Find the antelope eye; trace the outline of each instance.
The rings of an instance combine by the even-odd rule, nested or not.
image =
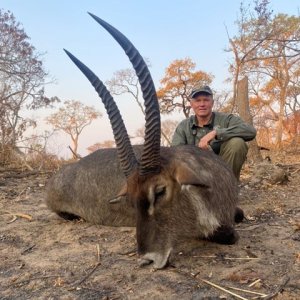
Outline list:
[[[166,191],[166,187],[164,186],[160,186],[156,188],[155,195],[155,201],[159,200],[161,197],[165,195]]]

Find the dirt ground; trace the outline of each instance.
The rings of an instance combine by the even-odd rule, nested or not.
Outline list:
[[[285,155],[275,159],[274,163],[281,163],[288,174],[289,181],[282,185],[265,182],[255,185],[249,184],[253,175],[253,168],[248,166],[243,170],[240,205],[247,215],[247,220],[236,226],[241,238],[236,245],[228,246],[197,240],[187,241],[174,250],[167,269],[154,271],[151,267],[138,268],[134,228],[113,228],[90,224],[83,221],[65,221],[48,210],[44,202],[44,188],[50,174],[32,174],[5,169],[0,171],[0,299],[194,299],[300,299],[300,155],[294,156]],[[221,286],[225,291],[212,286],[211,283]],[[238,294],[241,298],[231,295],[227,291]],[[247,290],[255,293],[237,290],[232,288]]]

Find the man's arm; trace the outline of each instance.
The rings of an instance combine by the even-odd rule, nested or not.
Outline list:
[[[171,146],[183,145],[187,144],[187,140],[186,135],[184,131],[183,125],[181,122],[177,127],[174,133],[172,140]]]
[[[227,124],[226,128],[218,128],[217,125],[215,129],[216,131],[216,136],[217,140],[225,141],[230,139],[233,137],[239,137],[245,140],[245,141],[249,141],[255,138],[256,134],[256,129],[251,125],[246,123],[239,117],[232,114],[230,114],[227,119],[226,122]]]

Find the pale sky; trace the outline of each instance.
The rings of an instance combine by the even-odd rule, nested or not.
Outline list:
[[[156,86],[159,89],[159,81],[164,75],[165,69],[173,60],[189,57],[197,64],[197,69],[212,73],[215,77],[212,86],[216,90],[225,88],[224,81],[227,76],[228,61],[230,57],[224,50],[228,45],[226,26],[231,36],[236,32],[234,23],[237,18],[241,1],[237,0],[220,1],[216,0],[205,1],[195,0],[152,1],[132,0],[125,1],[117,0],[104,1],[100,0],[70,1],[53,0],[49,1],[19,0],[1,0],[0,8],[11,11],[24,28],[38,52],[45,53],[43,57],[45,69],[55,78],[57,83],[48,85],[46,89],[48,96],[57,96],[63,100],[76,99],[88,105],[92,105],[103,113],[103,117],[84,130],[79,142],[79,153],[83,155],[87,154],[86,148],[94,143],[113,138],[109,123],[103,106],[95,91],[87,80],[63,52],[63,47],[70,51],[94,71],[103,82],[112,78],[114,72],[131,66],[127,57],[121,48],[106,31],[87,14],[88,11],[100,17],[115,27],[128,37],[142,55],[150,60],[152,66],[150,70]],[[128,130],[131,135],[144,124],[144,117],[131,97],[123,96],[114,98],[120,109]],[[271,0],[271,6],[275,13],[286,13],[290,15],[298,15],[300,4],[298,0]],[[43,129],[42,122],[46,115],[56,110],[44,112],[37,112],[30,114],[40,121],[38,130]],[[62,149],[63,154],[70,141],[65,138],[56,142]],[[172,115],[163,118],[172,118]]]

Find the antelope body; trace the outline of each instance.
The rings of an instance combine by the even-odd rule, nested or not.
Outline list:
[[[132,147],[120,113],[112,97],[98,77],[72,54],[66,51],[68,55],[94,86],[104,104],[110,119],[115,138],[117,149],[101,149],[75,163],[65,167],[50,179],[47,189],[47,205],[54,211],[63,217],[78,216],[90,222],[113,226],[136,226],[137,245],[141,265],[152,263],[155,268],[164,268],[172,249],[178,240],[189,237],[207,238],[222,243],[234,243],[238,238],[233,228],[238,195],[237,182],[232,172],[217,155],[194,146],[160,147],[160,114],[154,86],[148,68],[140,54],[126,37],[112,26],[95,16],[90,15],[115,38],[125,51],[133,65],[139,79],[145,102],[146,121],[145,130],[145,144],[141,147]]]

